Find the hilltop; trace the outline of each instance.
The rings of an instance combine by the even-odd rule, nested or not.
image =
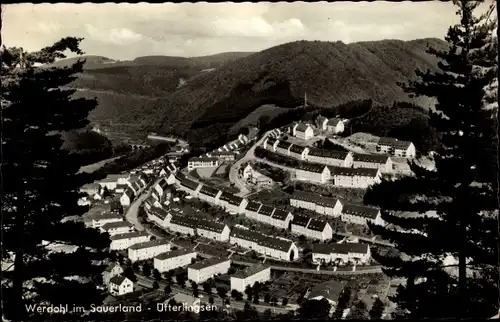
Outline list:
[[[173,132],[183,136],[189,135],[191,140],[215,140],[225,136],[230,128],[263,104],[275,104],[286,107],[295,107],[306,92],[310,104],[320,107],[330,107],[356,100],[372,99],[376,104],[391,104],[395,101],[410,101],[408,97],[397,84],[414,78],[416,69],[436,69],[436,59],[425,51],[430,46],[439,49],[445,49],[447,45],[442,39],[421,39],[411,41],[389,40],[345,44],[341,42],[301,41],[284,44],[256,53],[228,54],[194,58],[208,63],[188,63],[192,58],[151,56],[137,58],[131,66],[86,70],[75,84],[82,89],[77,95],[97,96],[100,104],[90,117],[94,123],[104,125],[110,118],[117,124],[132,124],[134,125],[112,126],[111,130],[129,133],[139,131]],[[211,72],[200,72],[210,64],[215,69]],[[181,79],[185,81],[184,86],[178,86]]]

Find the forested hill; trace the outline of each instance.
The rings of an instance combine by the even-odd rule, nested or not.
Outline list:
[[[205,72],[198,67],[172,67],[172,58],[162,65],[160,56],[136,60],[134,66],[101,69],[85,71],[75,85],[81,89],[77,95],[98,97],[100,105],[91,115],[93,123],[104,124],[110,119],[117,124],[135,124],[121,126],[118,130],[122,132],[137,131],[173,132],[197,140],[201,138],[209,140],[222,138],[233,124],[244,118],[259,106],[266,103],[295,104],[307,93],[309,103],[322,107],[333,106],[355,100],[371,99],[376,103],[390,104],[394,101],[403,101],[409,99],[397,84],[414,77],[416,69],[436,69],[436,58],[426,53],[428,46],[443,50],[448,44],[438,39],[421,39],[410,41],[388,40],[347,44],[340,42],[298,41],[274,47],[233,60],[218,62],[220,67]]]

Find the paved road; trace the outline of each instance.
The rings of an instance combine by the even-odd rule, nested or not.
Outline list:
[[[139,197],[134,200],[128,209],[125,216],[127,221],[134,225],[137,230],[140,231],[144,231],[145,227],[138,221],[138,214],[139,208],[143,201],[147,198],[148,194],[146,193],[142,193]]]
[[[229,172],[229,178],[230,182],[234,184],[241,191],[237,195],[241,197],[249,194],[250,192],[246,187],[243,181],[239,176],[238,171],[240,169],[241,165],[255,158],[254,152],[256,147],[260,146],[271,131],[267,131],[247,152],[246,154],[232,165]]]

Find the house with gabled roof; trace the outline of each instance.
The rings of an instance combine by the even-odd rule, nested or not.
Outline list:
[[[276,150],[277,146],[280,141],[275,138],[269,137],[268,137],[264,140],[263,144],[263,148],[271,151],[276,152]]]
[[[316,122],[315,123],[318,128],[319,129],[324,131],[328,129],[327,128],[328,118],[325,117],[321,115],[320,115],[316,118]]]
[[[384,137],[380,137],[376,147],[377,152],[383,153],[399,157],[414,158],[416,155],[416,149],[413,143],[408,141],[399,140],[394,138]]]
[[[227,274],[230,268],[231,260],[221,257],[214,257],[192,264],[188,268],[188,279],[198,284],[202,283],[213,277],[218,274]]]
[[[249,201],[245,209],[245,216],[251,219],[258,220],[258,212],[260,208],[262,205],[261,203],[253,201]]]
[[[100,227],[100,231],[104,233],[104,232],[107,233],[112,236],[117,234],[121,234],[125,233],[132,232],[135,230],[134,226],[129,223],[130,222],[122,221],[118,221],[116,222],[106,223]]]
[[[334,243],[332,244],[313,244],[312,251],[312,261],[315,263],[319,263],[323,264],[334,263],[338,265],[346,264],[350,262],[357,264],[364,264],[368,263],[371,257],[370,245],[358,243]]]
[[[135,194],[133,190],[129,188],[123,193],[123,194],[120,198],[120,202],[122,206],[130,206],[131,203],[135,197]]]
[[[212,204],[217,204],[218,199],[222,193],[222,191],[220,190],[205,184],[203,184],[201,188],[200,190],[199,188],[198,198]]]
[[[379,208],[372,207],[368,206],[353,204],[344,204],[341,217],[342,221],[363,225],[367,225],[367,222],[370,222],[374,224],[383,226],[384,222],[381,216],[381,212]]]
[[[333,180],[334,185],[339,187],[360,188],[364,189],[370,186],[381,182],[381,173],[379,169],[367,168],[357,168],[335,167],[329,167],[330,171],[330,175]]]
[[[326,125],[326,129],[329,133],[336,134],[344,132],[345,128],[344,122],[339,118],[331,118],[333,119],[329,119]]]
[[[154,259],[154,268],[158,270],[161,273],[165,272],[181,267],[192,264],[192,260],[196,258],[197,254],[195,251],[188,249],[177,249],[157,255]]]
[[[112,250],[122,250],[126,249],[135,244],[144,242],[149,241],[151,237],[148,233],[143,231],[142,232],[137,231],[133,232],[120,234],[117,234],[110,237],[111,241],[110,248]]]
[[[357,153],[353,155],[353,168],[368,168],[379,169],[383,173],[388,173],[392,172],[393,168],[393,163],[391,158],[387,155],[359,154]]]
[[[292,143],[285,141],[279,140],[276,146],[276,151],[274,152],[287,156],[291,155],[290,154],[290,148],[292,145]]]
[[[171,246],[169,241],[163,239],[159,240],[153,240],[132,245],[128,249],[128,258],[133,262],[141,260],[151,259],[160,254],[170,251]]]
[[[294,217],[292,221],[291,226],[292,233],[299,235],[303,235],[309,238],[321,240],[323,241],[331,239],[333,235],[333,231],[330,225],[326,221],[316,218],[311,218],[310,216],[302,214],[294,214]]]
[[[334,150],[315,148],[310,148],[308,152],[305,156],[305,160],[312,163],[325,164],[325,165],[345,167],[351,167],[353,163],[353,156],[351,152]]]
[[[264,265],[259,263],[253,266],[248,267],[235,273],[235,274],[230,277],[231,290],[235,290],[239,292],[244,293],[247,287],[252,287],[257,282],[264,283],[271,280],[271,273],[270,266]]]
[[[272,224],[272,220],[271,217],[275,210],[275,208],[271,206],[265,205],[261,205],[261,206],[258,211],[257,214],[256,220],[270,225]]]
[[[164,229],[168,227],[172,218],[172,215],[166,210],[161,207],[155,205],[155,206],[151,207],[149,211],[147,212],[148,220],[152,222],[159,227]]]
[[[180,180],[179,185],[179,190],[185,191],[187,193],[193,196],[193,197],[197,197],[198,195],[199,190],[202,186],[202,184],[200,183],[187,178],[188,177],[185,177]]]
[[[105,285],[109,285],[109,282],[112,277],[122,274],[124,270],[118,262],[111,262],[106,268],[103,273],[103,282]]]
[[[111,295],[116,296],[121,296],[126,294],[131,293],[134,291],[134,284],[131,280],[126,277],[122,275],[116,275],[109,280],[108,290]]]
[[[94,228],[99,228],[108,223],[118,222],[122,222],[123,221],[123,217],[119,214],[113,213],[103,212],[105,213],[101,213],[93,214],[91,215],[86,218],[86,226]]]
[[[196,229],[197,235],[213,240],[224,242],[229,240],[230,228],[226,224],[213,221],[205,220],[200,219],[197,224]]]
[[[154,187],[154,190],[157,192],[160,197],[162,197],[167,190],[169,185],[166,178],[162,178]]]
[[[233,212],[234,213],[243,214],[247,205],[248,201],[245,199],[237,196],[225,191],[223,191],[220,196],[219,198],[219,202],[222,207],[227,211]]]
[[[293,219],[293,214],[290,212],[286,211],[276,208],[271,217],[271,225],[282,229],[290,229],[290,224]]]
[[[334,217],[338,217],[342,214],[343,201],[337,198],[327,197],[314,193],[296,190],[295,190],[290,198],[290,205],[297,208],[301,208],[311,210],[323,215],[326,215]]]
[[[295,170],[296,174],[296,179],[298,180],[324,184],[330,179],[330,169],[326,165],[307,163],[300,163]]]
[[[314,131],[312,127],[308,124],[306,124],[301,122],[296,124],[295,124],[292,129],[292,135],[300,139],[304,140],[308,140],[314,137]]]
[[[196,228],[198,224],[198,219],[197,219],[193,217],[188,217],[176,215],[173,215],[167,227],[170,230],[182,234],[186,235],[195,236],[196,232]]]
[[[299,146],[301,145],[292,144],[292,145],[289,149],[289,155],[294,158],[301,160],[305,160],[307,155],[309,152],[309,147]]]

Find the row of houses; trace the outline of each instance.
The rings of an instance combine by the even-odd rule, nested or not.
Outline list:
[[[326,131],[332,134],[337,134],[343,132],[345,127],[343,121],[339,118],[333,118],[329,119],[320,115],[316,120],[316,126],[319,130]],[[315,135],[314,131],[314,127],[310,124],[302,122],[296,122],[291,125],[289,129],[289,133],[295,137],[304,140],[308,140],[314,138]]]
[[[295,169],[295,179],[297,180],[323,184],[330,182],[336,186],[350,188],[359,188],[364,189],[381,181],[381,177],[382,175],[379,169],[365,168],[352,168],[329,166],[312,163],[300,163]]]
[[[360,243],[334,243],[332,244],[313,244],[312,249],[312,259],[313,263],[322,264],[327,264],[334,263],[332,264],[342,265],[350,263],[359,264],[368,264],[371,258],[371,251],[369,245]]]
[[[290,198],[290,205],[297,208],[301,208],[310,210],[320,214],[339,218],[343,221],[350,223],[365,225],[369,222],[379,225],[384,225],[384,221],[381,217],[380,209],[377,208],[349,203],[342,199],[327,197],[312,193],[295,190]]]

